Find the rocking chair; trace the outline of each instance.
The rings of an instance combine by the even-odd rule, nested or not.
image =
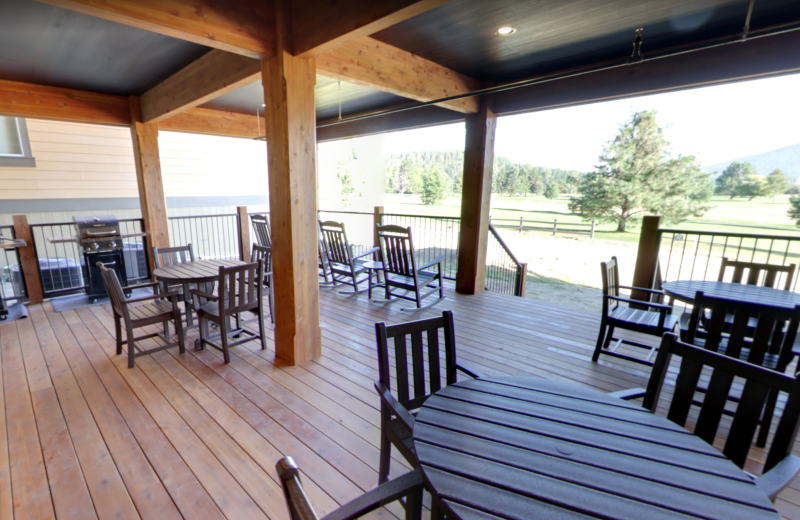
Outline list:
[[[319,221],[319,225],[323,240],[323,251],[327,258],[327,266],[332,278],[333,285],[339,283],[350,284],[354,287],[352,291],[338,291],[342,294],[356,294],[368,290],[359,288],[359,284],[365,282],[372,273],[363,266],[368,260],[364,258],[379,251],[377,247],[371,248],[355,256],[352,246],[347,239],[344,224],[331,221]]]
[[[394,297],[416,302],[416,308],[400,310],[407,311],[415,311],[430,307],[445,299],[443,283],[443,266],[444,256],[439,256],[421,266],[418,266],[412,238],[411,228],[405,228],[393,225],[382,225],[376,224],[384,267],[385,288],[387,301]],[[439,297],[423,305],[422,301],[437,292]],[[434,266],[438,266],[436,272],[424,270]],[[395,292],[391,289],[401,289],[402,293]]]
[[[271,235],[269,221],[267,215],[258,214],[249,215],[254,230],[257,244],[263,247],[271,248]]]

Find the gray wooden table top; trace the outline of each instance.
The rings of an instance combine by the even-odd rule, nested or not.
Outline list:
[[[154,270],[153,274],[158,281],[164,282],[187,283],[199,283],[212,281],[218,279],[220,266],[230,267],[244,264],[244,262],[237,260],[196,260],[198,261],[180,263],[163,266]]]
[[[707,296],[737,301],[744,301],[758,304],[791,309],[800,304],[800,294],[790,291],[745,284],[713,281],[672,281],[663,283],[663,290],[667,295],[679,300],[689,303],[693,302],[697,292],[701,291]]]
[[[655,415],[634,404],[568,383],[527,377],[505,378],[463,381],[445,388],[429,398],[418,412],[413,434],[414,444],[428,489],[443,502],[448,514],[457,518],[554,519],[615,518],[623,519],[702,518],[731,520],[780,519],[771,502],[750,477],[709,444],[661,416]]]

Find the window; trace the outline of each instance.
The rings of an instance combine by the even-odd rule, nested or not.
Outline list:
[[[32,155],[31,152],[26,123],[24,119],[5,116],[0,116],[0,166],[35,167],[35,160]]]

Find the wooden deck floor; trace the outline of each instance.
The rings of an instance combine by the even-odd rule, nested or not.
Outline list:
[[[403,304],[382,305],[366,302],[366,295],[344,296],[323,288],[321,300],[323,357],[300,367],[276,365],[273,350],[262,351],[253,342],[234,348],[231,365],[224,365],[218,352],[189,350],[181,356],[176,349],[137,359],[136,369],[127,369],[125,356],[114,356],[113,326],[107,305],[56,313],[49,303],[30,307],[30,319],[0,324],[0,405],[0,436],[8,442],[0,442],[0,519],[176,518],[287,519],[274,464],[284,453],[294,456],[305,473],[304,483],[319,514],[330,510],[377,484],[379,401],[371,385],[378,375],[373,333],[376,320],[390,323],[434,315],[445,309],[454,310],[459,355],[487,375],[516,374],[567,380],[605,391],[644,385],[648,372],[643,366],[607,359],[596,365],[589,360],[599,325],[595,314],[489,293],[468,297],[449,292],[447,301],[413,316],[396,310]],[[776,505],[785,517],[800,520],[800,481],[796,481],[780,497]],[[754,450],[748,468],[758,473],[763,454]],[[395,456],[392,467],[395,475],[405,470],[405,463]],[[397,506],[376,515],[388,518],[402,515]]]

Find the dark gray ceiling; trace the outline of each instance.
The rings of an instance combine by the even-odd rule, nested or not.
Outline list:
[[[742,30],[750,0],[454,0],[378,33],[373,37],[478,79],[499,82],[630,56],[636,27],[644,27],[644,53],[734,33]],[[800,2],[793,0],[756,0],[751,25],[753,29],[800,19]],[[505,25],[516,27],[517,33],[500,38],[494,31]]]
[[[315,98],[317,117],[319,121],[338,117],[339,111],[339,100],[341,95],[342,115],[345,116],[395,105],[409,101],[404,98],[345,82],[341,82],[341,92],[337,80],[318,75],[316,79]],[[257,82],[238,89],[201,106],[203,107],[245,113],[255,113],[261,106],[263,102],[263,88],[261,82]]]
[[[137,95],[142,93],[209,51],[207,47],[40,3],[33,0],[0,0],[0,79],[5,79],[119,95]]]

